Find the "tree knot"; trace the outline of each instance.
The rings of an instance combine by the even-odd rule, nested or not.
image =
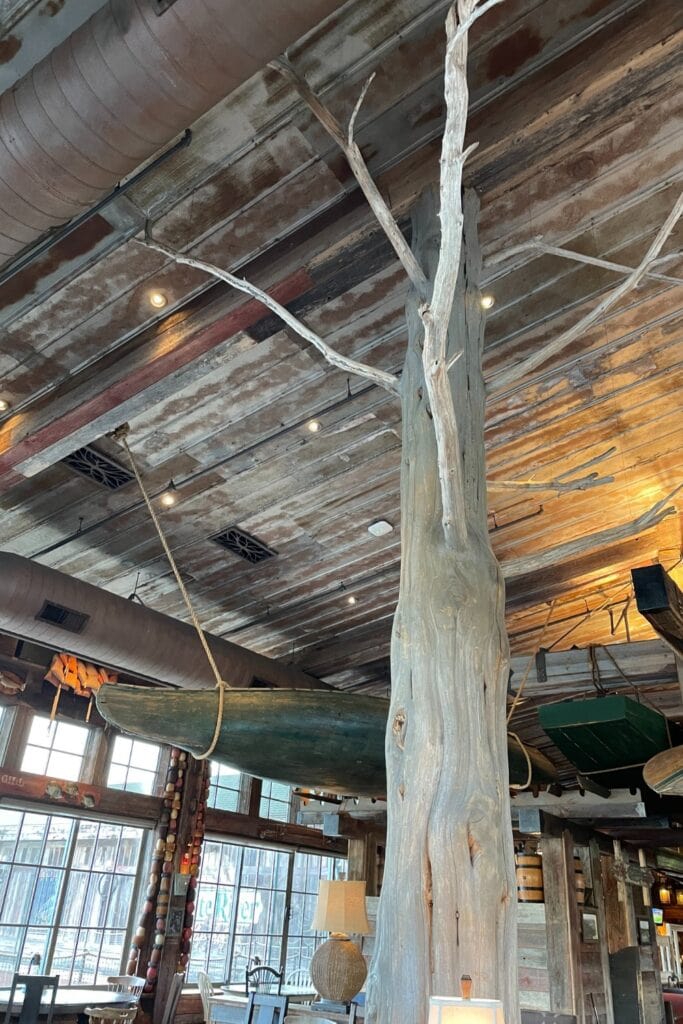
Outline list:
[[[392,724],[392,733],[399,749],[403,750],[405,745],[405,736],[407,716],[404,709],[399,709],[394,716]]]

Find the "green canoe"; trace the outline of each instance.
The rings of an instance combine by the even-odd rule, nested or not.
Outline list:
[[[389,702],[378,698],[320,690],[245,690],[225,690],[223,722],[212,758],[246,774],[347,795],[383,796],[386,791],[384,741]],[[119,684],[102,686],[96,696],[98,710],[104,719],[124,732],[148,740],[176,746],[198,755],[208,748],[214,732],[218,699],[215,691],[174,691]],[[515,739],[509,739],[510,782],[527,782],[527,761]],[[556,776],[553,764],[535,748],[527,748],[533,767],[533,781],[552,782]]]

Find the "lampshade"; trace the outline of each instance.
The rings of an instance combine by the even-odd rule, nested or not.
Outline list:
[[[312,930],[351,934],[368,934],[370,930],[366,913],[365,896],[366,881],[331,881],[321,880],[314,918],[311,924]]]
[[[496,1000],[474,999],[465,999],[452,997],[431,997],[430,1002],[429,1024],[505,1024],[502,1002]]]

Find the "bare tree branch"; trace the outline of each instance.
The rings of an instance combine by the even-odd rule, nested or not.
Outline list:
[[[647,272],[653,262],[658,256],[667,239],[674,229],[683,212],[683,194],[681,194],[674,207],[638,266],[628,276],[625,280],[573,326],[520,362],[504,371],[494,378],[490,398],[497,398],[507,393],[506,386],[521,378],[560,352],[571,342],[582,334],[628,292],[635,287]]]
[[[344,152],[353,173],[371,208],[387,237],[413,285],[421,297],[426,298],[429,292],[429,286],[425,276],[396,222],[388,206],[372,178],[359,148],[353,136],[356,118],[374,75],[365,83],[355,107],[346,134],[331,112],[323,103],[310,86],[304,77],[300,75],[285,57],[271,62],[270,66],[279,72],[286,80],[290,82],[328,133]]]
[[[569,541],[536,553],[502,562],[502,570],[506,579],[517,577],[530,572],[535,572],[571,559],[587,551],[604,547],[618,541],[627,539],[657,525],[664,519],[676,513],[676,506],[668,504],[683,487],[683,483],[642,515],[630,522]]]
[[[582,477],[576,477],[577,473],[608,458],[616,451],[616,447],[612,446],[605,451],[547,481],[525,480],[487,480],[487,487],[494,489],[501,488],[508,488],[532,491],[541,491],[554,490],[558,493],[594,488],[615,481],[613,476],[600,477],[598,473],[594,472]]]
[[[545,243],[539,235],[531,240],[500,251],[490,256],[486,262],[486,266],[496,266],[506,261],[516,255],[531,251],[559,257],[608,270],[629,275],[634,273],[634,268],[603,259]],[[679,285],[683,284],[683,279],[659,273],[649,268],[643,276],[670,284]],[[654,266],[655,260],[649,265]]]
[[[530,491],[547,491],[552,490],[560,493],[586,490],[614,482],[614,476],[601,477],[596,471],[583,477],[568,481],[561,481],[558,477],[547,481],[539,481],[527,480],[523,481],[509,480],[491,480],[487,481],[487,487],[494,489],[500,488],[509,489],[516,489]]]
[[[467,72],[468,31],[476,19],[503,0],[490,0],[479,7],[478,0],[458,0],[449,10],[446,23],[447,41],[445,68],[446,123],[444,129],[441,158],[440,199],[441,236],[438,262],[430,301],[421,307],[420,314],[424,327],[423,361],[426,386],[434,424],[442,502],[442,518],[445,538],[453,546],[466,542],[466,520],[462,457],[458,425],[448,373],[452,365],[447,359],[448,331],[459,271],[463,229],[462,180],[463,165],[473,147],[464,150],[469,98]]]
[[[184,264],[203,271],[223,281],[260,302],[267,308],[280,317],[287,326],[317,349],[330,364],[340,369],[363,377],[382,387],[394,395],[400,395],[400,379],[395,375],[354,360],[335,351],[324,340],[266,292],[254,285],[210,263],[180,253],[147,236],[135,240],[149,248],[161,253],[177,263]]]

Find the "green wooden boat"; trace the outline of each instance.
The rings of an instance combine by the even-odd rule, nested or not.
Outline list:
[[[383,796],[386,792],[384,742],[389,702],[378,698],[321,690],[233,690],[225,690],[223,721],[213,759],[250,775],[347,795]],[[104,719],[130,735],[179,747],[197,755],[208,748],[214,732],[218,699],[215,691],[174,691],[119,684],[102,686],[96,696],[98,710]],[[526,783],[528,762],[514,739],[509,740],[510,781]],[[553,764],[537,750],[528,747],[535,782],[550,782],[557,778]]]

